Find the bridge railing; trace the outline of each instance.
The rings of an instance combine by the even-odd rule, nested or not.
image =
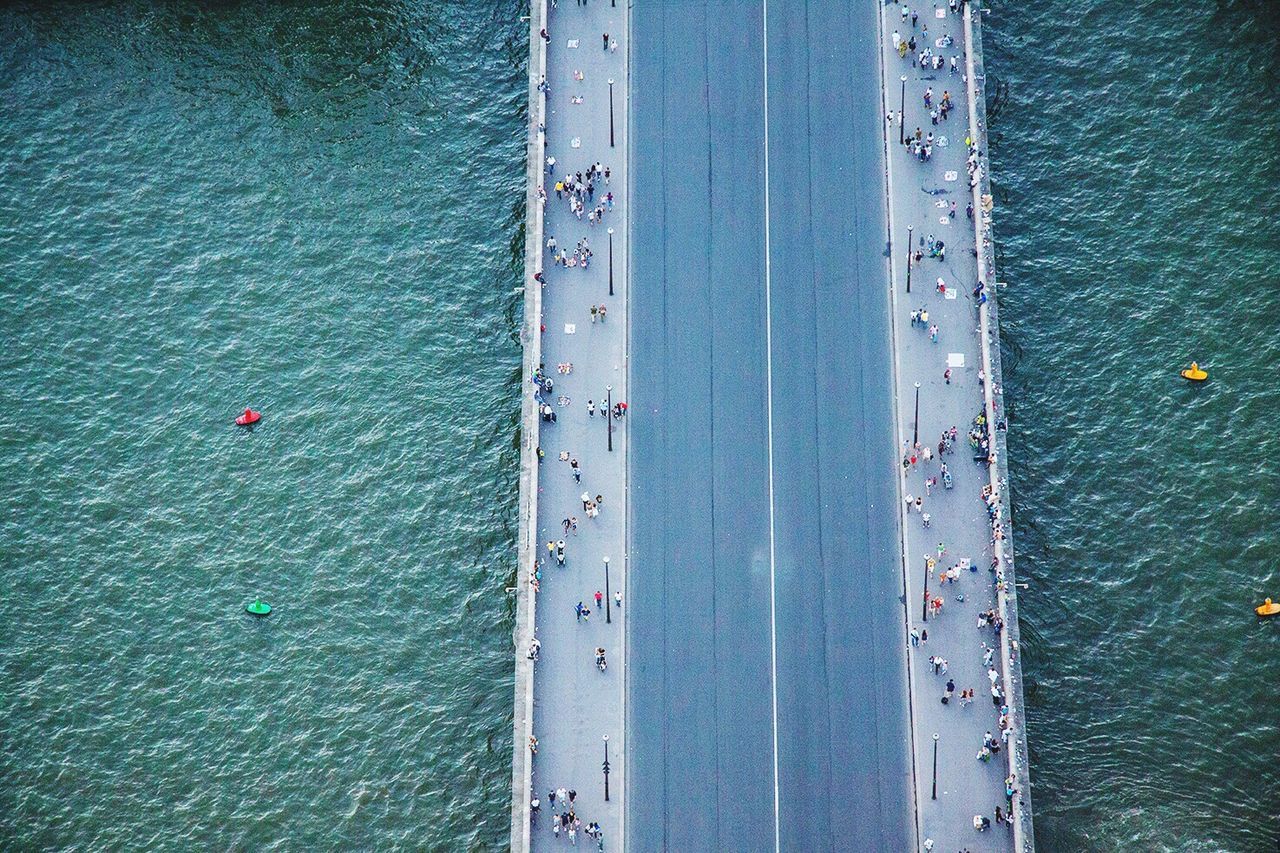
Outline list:
[[[982,57],[980,15],[975,15],[973,2],[964,2],[965,72],[969,109],[969,136],[980,155],[978,179],[972,188],[979,281],[986,284],[987,300],[979,308],[982,368],[985,376],[984,398],[989,444],[996,454],[996,462],[988,468],[991,487],[999,494],[1000,525],[1004,538],[994,541],[993,555],[997,563],[997,609],[1004,626],[1001,632],[1001,666],[1010,723],[1015,729],[1006,756],[1015,791],[1012,801],[1014,850],[1032,852],[1034,844],[1025,710],[1020,660],[1021,652],[1012,541],[1011,511],[1008,484],[1006,431],[998,427],[1002,420],[997,414],[995,389],[1003,387],[999,348],[997,292],[992,231],[992,201],[989,172],[989,155],[984,88],[985,72]]]
[[[543,159],[545,155],[546,97],[542,81],[546,80],[547,43],[541,34],[547,23],[547,0],[531,0],[529,12],[529,102],[526,150],[526,192],[525,251],[523,277],[524,311],[520,335],[523,348],[521,387],[520,467],[517,552],[518,560],[515,582],[516,612],[513,639],[515,666],[510,849],[515,853],[527,853],[530,848],[534,721],[534,661],[528,657],[528,641],[535,636],[537,591],[530,580],[539,555],[537,545],[539,416],[531,378],[542,362],[542,286],[535,276],[541,273],[545,210],[539,191],[543,184]]]

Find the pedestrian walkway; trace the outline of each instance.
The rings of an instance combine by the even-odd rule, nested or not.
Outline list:
[[[537,584],[536,637],[528,652],[536,654],[533,727],[536,739],[531,796],[538,801],[530,849],[545,851],[572,844],[603,846],[621,837],[625,742],[623,724],[625,591],[626,447],[626,215],[624,141],[626,122],[626,6],[561,0],[550,6],[543,34],[547,45],[547,118],[541,194],[545,212],[541,267],[543,368],[524,380],[535,385],[539,398],[540,451],[537,532],[540,548],[535,575],[524,581]]]
[[[896,348],[910,669],[921,843],[924,849],[985,851],[1015,848],[1011,807],[1024,781],[1009,777],[1008,751],[1016,745],[1022,720],[1020,698],[1011,703],[1001,647],[1003,624],[997,598],[1005,573],[994,546],[1008,534],[1006,483],[990,476],[997,459],[988,424],[980,310],[996,285],[980,274],[975,250],[975,192],[987,167],[986,154],[971,137],[962,3],[913,6],[887,5],[882,10]],[[1004,430],[1001,388],[993,388],[999,430]]]

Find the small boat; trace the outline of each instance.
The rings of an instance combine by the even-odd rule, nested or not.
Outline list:
[[[236,425],[243,426],[247,426],[255,424],[260,420],[262,416],[260,412],[255,411],[250,408],[246,408],[243,414],[237,417],[235,420]]]
[[[1264,603],[1254,609],[1259,617],[1272,617],[1280,614],[1280,603],[1273,602],[1271,598],[1266,598]]]
[[[1201,382],[1207,379],[1208,373],[1200,368],[1197,362],[1193,362],[1190,368],[1180,371],[1180,376],[1185,379],[1196,382]]]
[[[246,613],[256,616],[266,616],[270,614],[272,610],[271,606],[263,602],[259,599],[255,599],[255,601],[245,606]]]

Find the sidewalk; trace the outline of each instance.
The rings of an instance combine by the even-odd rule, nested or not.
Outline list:
[[[1015,741],[1002,736],[1001,709],[1007,702],[999,631],[981,615],[997,608],[990,511],[1007,514],[1005,495],[990,497],[987,450],[974,446],[969,431],[986,441],[979,301],[975,288],[979,279],[975,245],[973,198],[968,167],[969,106],[966,93],[963,18],[943,4],[916,7],[918,20],[903,19],[898,3],[881,7],[887,119],[893,291],[902,482],[904,524],[906,585],[911,646],[909,653],[921,842],[925,849],[987,851],[1014,849],[1013,830],[995,816],[1006,814],[1007,751]],[[918,127],[930,157],[924,161],[909,144]],[[894,34],[917,42],[903,57],[895,50]],[[939,107],[948,94],[949,116],[934,123],[929,111]],[[942,57],[942,68],[921,67],[921,53]],[[939,450],[945,431],[955,429],[955,441]],[[989,818],[991,827],[979,832],[974,816]],[[989,736],[999,748],[994,754],[983,753]],[[909,235],[911,240],[910,289],[907,293]],[[905,124],[898,123],[905,90]],[[943,463],[954,487],[945,488]],[[973,690],[973,702],[961,700],[965,690]],[[955,688],[945,704],[948,684]],[[979,168],[987,168],[983,150]],[[940,613],[925,604],[941,605]]]
[[[626,5],[599,0],[586,5],[560,0],[547,22],[547,156],[555,159],[550,173],[544,159],[542,173],[545,198],[542,341],[544,374],[554,385],[540,394],[556,421],[542,420],[537,530],[540,570],[536,618],[540,648],[534,683],[534,733],[539,743],[533,766],[533,795],[541,801],[530,849],[549,850],[568,843],[568,832],[553,833],[554,818],[571,809],[559,796],[553,805],[548,794],[559,789],[576,792],[571,810],[581,822],[576,843],[595,846],[582,830],[598,822],[605,844],[620,844],[625,756],[623,713],[625,599],[619,607],[608,600],[626,587],[626,418],[612,419],[605,414],[610,397],[615,404],[627,401],[625,351],[627,325],[625,151],[627,69]],[[573,212],[567,187],[557,196],[556,185],[570,175],[586,183],[589,168],[599,163],[609,174],[594,177],[580,217]],[[581,496],[602,497],[598,517],[589,517]],[[604,800],[605,735],[608,739],[609,801]],[[608,668],[602,673],[596,664],[595,649],[604,648]],[[585,238],[590,254],[585,269],[576,250]],[[565,565],[558,565],[554,544],[564,540]],[[613,81],[613,147],[610,143],[610,77]],[[598,224],[590,224],[591,214],[599,204],[607,208]],[[578,461],[581,481],[575,478],[569,459]],[[562,521],[576,519],[576,530],[565,531]],[[610,292],[610,228],[612,233],[612,296]],[[618,45],[612,50],[602,38],[605,33]],[[579,603],[591,613],[584,617],[576,612]],[[572,266],[555,261],[565,255]]]

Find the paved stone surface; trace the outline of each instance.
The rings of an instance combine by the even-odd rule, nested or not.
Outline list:
[[[994,607],[991,528],[981,491],[988,478],[987,468],[977,462],[967,434],[983,407],[977,303],[972,293],[978,278],[974,253],[974,224],[965,211],[973,196],[966,164],[969,115],[964,79],[963,22],[943,5],[918,5],[918,24],[902,19],[899,5],[884,6],[881,48],[890,112],[900,110],[905,75],[905,135],[934,133],[933,158],[923,163],[900,144],[898,123],[887,124],[894,279],[894,322],[897,344],[900,445],[899,460],[913,452],[915,383],[919,383],[919,442],[936,456],[904,473],[902,492],[924,498],[922,510],[905,513],[909,615],[913,630],[927,633],[927,642],[910,649],[921,832],[940,851],[1008,850],[1014,847],[1010,828],[994,824],[994,808],[1005,809],[1004,782],[1007,771],[1004,749],[985,763],[977,758],[987,732],[1000,738],[999,712],[993,704],[988,669],[1001,670],[998,648],[990,666],[984,665],[984,648],[999,644],[994,628],[978,628],[978,614]],[[942,613],[924,620],[926,557],[936,561],[928,587],[931,596],[944,599]],[[935,107],[947,91],[955,108],[934,126],[922,97],[931,88]],[[910,295],[905,292],[908,226],[924,259],[912,267]],[[942,431],[954,426],[960,435],[952,454],[936,455]],[[918,55],[926,46],[945,59],[941,70],[919,68]],[[902,39],[917,38],[916,56],[899,57],[892,44],[895,31]],[[939,584],[939,571],[968,561],[956,583]],[[945,260],[929,258],[929,238],[945,242]],[[975,814],[992,818],[992,828],[980,833],[972,826]],[[947,674],[936,674],[928,658],[938,655],[947,661]],[[955,488],[943,489],[940,460],[949,467]],[[911,312],[922,308],[928,311],[928,324],[912,324]],[[934,796],[933,736],[938,735],[936,800]],[[949,679],[957,692],[948,704],[940,702]],[[972,704],[960,704],[960,691],[972,688],[976,698]],[[938,488],[926,487],[925,479],[937,477]],[[946,296],[937,291],[939,277],[946,283]],[[937,343],[931,341],[930,326],[938,326]],[[951,359],[951,384],[943,377]],[[951,58],[956,57],[956,73],[950,71]],[[932,517],[926,529],[922,514]]]
[[[626,742],[623,726],[624,634],[630,603],[612,607],[612,625],[594,602],[594,592],[606,590],[603,558],[610,557],[609,593],[625,588],[626,442],[627,419],[614,421],[613,450],[609,451],[605,415],[587,416],[588,400],[604,406],[610,385],[614,402],[626,401],[626,216],[624,145],[626,137],[626,8],[597,0],[584,6],[562,0],[549,16],[547,154],[557,161],[551,174],[544,173],[547,194],[545,234],[571,255],[579,239],[588,239],[593,255],[587,268],[559,266],[545,253],[543,353],[546,373],[556,382],[552,393],[542,395],[556,412],[557,422],[541,424],[543,452],[538,523],[543,562],[536,617],[541,648],[534,687],[535,731],[540,747],[534,763],[533,784],[542,808],[532,839],[533,851],[569,846],[566,836],[551,833],[552,814],[563,810],[559,800],[553,809],[547,792],[560,788],[576,790],[575,812],[584,824],[600,822],[607,844],[616,844],[621,832]],[[570,212],[568,198],[558,199],[553,185],[568,172],[584,172],[595,162],[610,167],[609,183],[597,178],[593,203],[603,203],[606,192],[614,193],[614,208],[595,226]],[[605,803],[602,768],[605,735],[609,735],[610,801]],[[588,518],[580,498],[583,493],[604,498],[598,518]],[[566,540],[566,567],[560,568],[544,543]],[[614,296],[609,296],[609,228],[614,228]],[[614,78],[614,148],[610,147],[609,77]],[[602,674],[595,665],[595,648],[605,647],[609,667]],[[575,481],[562,453],[581,463],[581,483]],[[578,532],[565,535],[560,521],[568,516],[577,518]],[[592,323],[591,305],[608,307],[605,321]],[[574,610],[579,600],[592,611],[588,620],[580,623]],[[604,49],[604,32],[619,43],[616,52]],[[570,374],[556,372],[562,362],[574,365]],[[579,835],[579,846],[595,843]]]
[[[631,554],[628,697],[629,753],[627,843],[634,850],[909,850],[915,845],[909,732],[890,340],[883,139],[875,4],[817,0],[805,4],[710,1],[673,4],[637,3],[633,13],[632,278]]]

